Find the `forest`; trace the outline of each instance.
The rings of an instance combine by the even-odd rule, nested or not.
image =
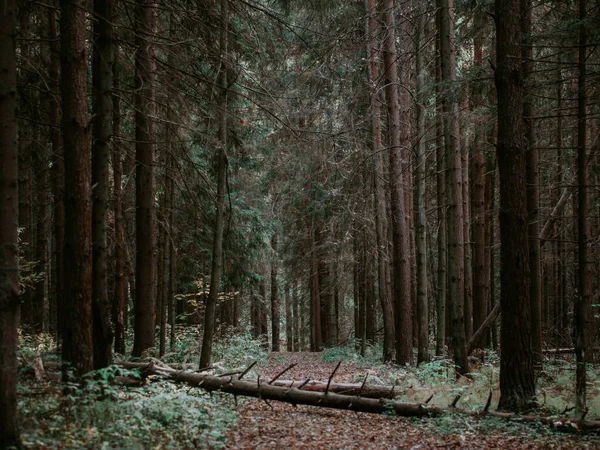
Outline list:
[[[387,448],[425,441],[430,445],[481,448],[562,445],[569,449],[600,446],[600,194],[600,4],[599,0],[4,0],[0,6],[0,448]],[[274,425],[296,422],[299,435]],[[360,424],[347,431],[350,409]]]

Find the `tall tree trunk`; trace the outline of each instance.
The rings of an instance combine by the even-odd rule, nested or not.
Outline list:
[[[278,257],[277,253],[278,249],[278,235],[276,231],[271,240],[271,244],[273,252],[273,258],[271,266],[271,314],[272,326],[271,330],[272,334],[272,352],[280,352],[280,306],[278,288],[278,281],[277,277],[278,273]]]
[[[578,231],[578,294],[575,305],[575,329],[576,371],[576,410],[578,415],[584,414],[586,410],[586,393],[587,375],[586,364],[593,362],[593,348],[594,320],[592,310],[592,297],[590,271],[591,266],[589,245],[590,239],[588,187],[587,124],[587,110],[586,106],[587,96],[587,69],[586,65],[587,47],[586,0],[579,0],[579,44],[578,67],[578,108],[577,159],[578,201],[577,227]]]
[[[38,215],[36,231],[36,255],[35,259],[37,262],[35,270],[37,274],[48,274],[46,257],[48,246],[47,224],[48,182],[47,170],[48,164],[46,152],[44,149],[39,149],[35,159],[35,165],[37,173],[37,195]],[[35,332],[40,333],[47,329],[44,319],[46,293],[47,275],[43,275],[35,282],[34,300],[33,323]]]
[[[135,164],[136,174],[136,249],[135,299],[134,306],[135,315],[133,356],[141,356],[143,351],[153,347],[155,342],[155,298],[156,259],[154,254],[155,238],[154,137],[154,86],[155,82],[153,37],[156,19],[154,0],[142,0],[136,4],[135,13],[136,44],[135,67],[135,82],[136,160]]]
[[[415,214],[416,256],[417,262],[416,275],[418,340],[418,355],[417,360],[418,364],[429,361],[429,318],[427,264],[427,234],[426,211],[426,165],[427,159],[425,133],[425,113],[423,89],[425,85],[424,53],[423,45],[425,29],[425,14],[418,10],[418,22],[415,32],[416,66],[417,78],[416,82],[417,102],[417,124],[418,148],[416,160],[415,183]]]
[[[218,135],[218,142],[216,150],[217,185],[215,229],[213,240],[213,249],[210,286],[210,290],[206,306],[204,322],[204,330],[200,362],[200,368],[210,366],[213,338],[215,326],[215,313],[222,273],[223,239],[225,208],[225,194],[227,167],[227,119],[228,97],[228,66],[227,62],[228,54],[229,5],[227,0],[221,0],[220,49],[220,65],[218,85],[220,89],[217,114],[219,126]]]
[[[113,205],[115,234],[114,238],[115,244],[114,257],[115,261],[114,278],[113,316],[114,332],[114,351],[121,354],[125,354],[125,333],[127,326],[126,320],[127,298],[127,271],[125,241],[125,227],[123,211],[123,194],[122,183],[123,169],[122,146],[120,145],[121,125],[120,97],[118,91],[120,87],[120,81],[118,63],[119,48],[116,46],[113,64],[113,83],[114,87],[113,98],[113,115],[112,120],[113,128],[112,151],[113,186]]]
[[[524,97],[523,111],[524,121],[524,142],[526,149],[527,194],[529,249],[530,279],[531,337],[534,363],[541,371],[542,357],[541,270],[539,227],[539,175],[538,171],[539,161],[538,151],[534,139],[534,126],[533,122],[534,106],[534,96],[530,94]],[[532,30],[532,0],[521,0],[521,28],[524,41],[521,45],[522,54],[524,85],[530,84],[528,80],[533,71]]]
[[[446,341],[447,267],[447,222],[446,199],[446,180],[444,150],[444,140],[442,114],[441,63],[440,40],[438,31],[436,38],[436,63],[435,67],[436,77],[436,115],[435,119],[436,135],[436,195],[438,218],[438,235],[437,244],[438,254],[437,277],[436,316],[436,356],[443,355]]]
[[[311,351],[321,351],[323,347],[322,331],[321,324],[321,306],[320,292],[321,292],[319,276],[318,251],[318,234],[316,228],[315,230],[316,225],[313,225],[311,240],[312,244],[311,253],[311,338]]]
[[[92,314],[92,294],[91,189],[90,119],[87,113],[87,76],[86,27],[86,2],[82,0],[61,0],[61,21],[60,25],[61,47],[61,81],[65,174],[65,216],[69,219],[65,225],[65,245],[64,252],[65,286],[64,298],[65,308],[65,324],[63,340],[63,362],[71,365],[80,375],[93,369]]]
[[[300,292],[296,282],[294,282],[292,293],[293,299],[293,350],[297,352],[301,350],[301,343],[300,330],[302,329],[300,325],[301,321],[300,314],[301,314],[300,301]]]
[[[285,294],[285,303],[286,325],[286,349],[289,353],[293,351],[293,341],[294,337],[293,332],[293,317],[292,298],[290,292],[290,285],[286,283],[284,290]]]
[[[468,357],[466,350],[464,307],[463,303],[464,281],[464,257],[463,212],[461,154],[459,139],[458,116],[458,103],[444,95],[443,99],[446,175],[447,202],[448,258],[448,272],[449,302],[451,310],[452,338],[455,365],[458,373],[464,374],[469,372]],[[453,82],[456,78],[453,13],[454,5],[453,0],[437,0],[438,12],[438,22],[440,37],[440,52],[441,58],[442,80],[447,83]]]
[[[535,386],[531,344],[529,262],[527,218],[526,156],[525,151],[523,115],[524,84],[521,51],[522,36],[520,18],[520,0],[496,0],[496,14],[497,39],[496,46],[497,64],[495,77],[498,103],[498,137],[497,150],[500,179],[500,210],[501,262],[501,345],[502,349],[500,381],[501,395],[498,409],[516,411],[529,408],[535,394]]]
[[[380,30],[377,21],[377,0],[365,0],[365,8],[368,15],[366,26],[368,64],[368,82],[370,87],[371,125],[371,151],[374,159],[375,167],[373,174],[374,185],[377,250],[378,286],[378,292],[383,314],[384,335],[383,348],[383,361],[391,361],[393,357],[394,345],[394,313],[392,301],[388,294],[386,279],[387,249],[387,221],[385,203],[385,194],[383,184],[383,164],[381,130],[381,111],[378,85],[379,79],[379,51],[377,38]]]
[[[0,425],[0,448],[7,448],[11,446],[20,446],[19,421],[17,406],[17,354],[19,317],[20,311],[19,294],[18,201],[17,115],[16,48],[16,9],[14,0],[7,0],[0,10],[0,216],[2,220],[0,224]]]
[[[383,56],[386,99],[388,114],[389,154],[392,228],[394,252],[394,309],[396,344],[396,363],[402,365],[412,362],[412,311],[409,230],[407,224],[403,173],[402,169],[403,153],[407,152],[410,146],[410,131],[409,103],[408,90],[403,88],[402,106],[399,102],[398,62],[396,48],[396,42],[394,0],[384,0],[381,5],[385,35],[383,46]],[[406,43],[410,34],[408,17],[401,24],[402,41]],[[400,80],[406,86],[409,80]]]
[[[50,101],[50,136],[52,147],[52,177],[53,211],[54,215],[53,226],[54,241],[53,268],[53,290],[50,295],[49,308],[50,332],[58,338],[62,335],[63,316],[62,312],[64,285],[64,262],[63,257],[65,216],[63,194],[64,196],[64,163],[61,126],[61,116],[59,95],[52,95]],[[58,93],[60,89],[59,69],[60,59],[60,51],[56,12],[56,8],[48,8],[48,14],[50,50],[50,60],[48,73],[52,90]],[[52,5],[55,6],[56,0],[53,0]]]
[[[485,137],[484,130],[484,119],[479,112],[483,105],[482,86],[475,83],[472,95],[472,109],[476,110],[475,128],[475,141],[473,145],[473,153],[471,167],[471,207],[473,255],[472,262],[473,284],[473,329],[478,330],[488,314],[488,298],[486,287],[485,255],[486,251],[486,204],[485,199],[486,195],[485,170],[484,141]],[[475,13],[474,62],[475,67],[482,68],[483,62],[483,13],[478,9]],[[487,341],[484,337],[473,345],[476,347],[483,347]]]
[[[93,110],[94,114],[93,129],[92,170],[93,197],[92,218],[92,234],[93,256],[92,266],[93,278],[92,288],[93,306],[94,369],[98,369],[109,366],[112,361],[112,351],[113,333],[110,321],[110,310],[107,286],[108,279],[107,244],[109,181],[110,141],[113,130],[111,124],[113,103],[112,98],[113,64],[114,58],[113,27],[116,17],[115,0],[94,0],[94,25],[93,66]]]

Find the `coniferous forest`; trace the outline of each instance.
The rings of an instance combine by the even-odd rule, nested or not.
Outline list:
[[[0,4],[0,448],[390,448],[419,445],[482,448],[591,448],[600,444],[600,163],[600,3],[596,0],[45,0],[6,0]]]

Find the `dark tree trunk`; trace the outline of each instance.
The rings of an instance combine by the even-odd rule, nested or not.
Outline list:
[[[301,345],[300,332],[301,328],[300,324],[301,320],[300,316],[301,312],[300,301],[300,294],[299,289],[296,282],[295,284],[294,282],[292,294],[293,298],[293,351],[301,351]]]
[[[81,0],[61,0],[61,15],[60,32],[61,40],[61,81],[65,175],[65,215],[68,219],[65,224],[65,245],[64,252],[65,286],[64,298],[65,308],[65,323],[63,341],[63,363],[69,364],[81,375],[93,369],[92,314],[92,297],[91,186],[90,122],[87,109],[86,1]]]
[[[271,330],[272,334],[272,351],[276,352],[280,352],[280,305],[278,287],[278,261],[278,257],[277,253],[278,249],[278,235],[276,231],[271,239],[271,244],[273,252],[273,258],[271,266],[271,316],[272,326]]]
[[[458,105],[456,101],[449,98],[445,95],[443,99],[446,174],[447,206],[448,271],[449,303],[451,311],[452,339],[455,365],[458,373],[463,374],[468,373],[469,368],[466,350],[464,306],[463,302],[464,284],[464,253],[462,176],[458,121]],[[437,0],[438,10],[438,24],[440,36],[440,46],[442,81],[449,83],[456,79],[453,14],[454,4],[453,0]]]
[[[285,302],[286,324],[286,349],[289,353],[293,351],[293,341],[294,337],[293,332],[293,316],[292,299],[290,291],[290,285],[286,284],[284,289],[285,295]]]
[[[93,114],[92,183],[93,187],[92,230],[93,259],[92,264],[93,277],[92,290],[93,303],[92,307],[93,317],[94,368],[98,369],[109,366],[112,361],[113,332],[110,320],[110,306],[108,296],[108,278],[107,245],[109,181],[109,169],[111,137],[113,130],[111,125],[113,101],[112,94],[114,50],[113,37],[113,24],[116,18],[115,0],[94,0],[94,25],[93,64],[92,72],[93,82]]]
[[[396,363],[402,365],[413,362],[412,347],[412,304],[409,232],[406,216],[405,194],[403,186],[402,154],[406,152],[410,145],[409,119],[408,114],[409,99],[407,90],[403,90],[402,106],[403,110],[401,115],[398,90],[399,86],[398,73],[399,67],[396,50],[396,39],[394,11],[394,0],[386,0],[381,4],[385,36],[383,45],[384,51],[383,55],[386,101],[388,112],[389,153],[390,171],[391,211],[394,254],[394,299],[396,347]],[[409,23],[407,18],[402,24],[403,43],[407,41]],[[401,82],[408,84],[408,79]]]
[[[587,96],[587,70],[586,63],[587,49],[586,0],[579,0],[579,15],[580,27],[579,31],[578,80],[578,116],[577,157],[578,203],[577,225],[578,233],[578,295],[575,304],[575,327],[576,371],[576,410],[578,415],[585,414],[586,410],[586,392],[587,376],[586,363],[593,363],[593,354],[594,320],[592,310],[592,296],[590,270],[591,266],[589,213],[587,137],[587,110],[586,106]]]
[[[498,103],[498,137],[497,150],[500,180],[500,208],[501,264],[501,345],[502,349],[500,381],[501,395],[498,409],[516,411],[530,407],[535,395],[535,386],[531,344],[530,295],[527,205],[526,160],[523,115],[524,85],[521,48],[520,0],[496,0],[497,53],[496,84]]]
[[[155,25],[154,1],[150,0],[142,0],[136,4],[135,13],[136,43],[135,67],[136,71],[135,78],[136,163],[136,253],[135,300],[134,304],[135,322],[133,356],[141,356],[143,351],[153,347],[155,342],[155,289],[156,261],[154,253],[155,241],[155,204],[154,173],[154,122],[153,118],[155,110],[154,101],[154,51],[152,43]]]
[[[127,286],[127,256],[125,246],[125,227],[123,211],[123,192],[122,185],[123,167],[122,148],[120,144],[121,124],[120,97],[118,93],[120,86],[120,81],[118,63],[118,47],[116,47],[113,65],[113,76],[114,94],[112,99],[113,103],[113,121],[112,158],[113,180],[113,203],[115,236],[114,237],[115,244],[114,257],[115,261],[114,276],[113,318],[114,330],[114,351],[121,354],[125,354],[125,332],[127,327],[126,314],[128,301]]]
[[[484,125],[485,118],[477,113],[475,136],[475,141],[473,147],[473,159],[471,165],[471,207],[473,254],[472,264],[473,280],[473,330],[479,329],[488,314],[488,297],[486,287],[485,253],[486,247],[486,204],[485,199],[486,193],[484,143],[485,136]],[[481,68],[483,64],[483,13],[478,10],[475,14],[474,63],[476,67]],[[483,97],[481,93],[482,87],[476,84],[472,97],[472,104],[474,109],[478,110],[483,107]],[[487,341],[484,335],[480,341],[474,343],[475,347],[483,347]]]
[[[534,109],[534,96],[530,94],[524,97],[523,111],[524,121],[524,142],[526,150],[527,194],[530,280],[531,335],[533,356],[535,365],[541,370],[542,358],[542,328],[541,267],[539,229],[539,156],[534,137],[534,125],[533,121]],[[533,71],[532,30],[532,0],[521,0],[521,28],[524,41],[521,46],[522,53],[524,85],[528,87],[530,93],[532,87],[528,81],[530,75]]]
[[[385,194],[383,184],[383,174],[384,170],[383,163],[381,131],[381,111],[378,85],[379,77],[379,51],[377,43],[377,37],[380,30],[376,17],[377,11],[377,0],[365,0],[365,6],[368,16],[366,27],[367,41],[367,49],[369,61],[368,74],[368,81],[370,88],[371,122],[371,148],[375,169],[373,173],[375,204],[374,208],[376,225],[378,282],[378,292],[383,314],[384,335],[383,348],[383,361],[392,361],[394,354],[394,312],[392,300],[388,295],[386,280],[387,248],[387,222],[385,202]]]
[[[0,448],[7,448],[11,446],[20,446],[19,419],[17,412],[17,357],[19,314],[20,310],[19,297],[18,200],[17,117],[16,47],[16,9],[14,0],[7,0],[0,10],[0,215],[2,219],[0,223],[0,425]]]
[[[48,182],[47,169],[48,164],[46,150],[39,149],[36,156],[37,188],[37,207],[36,247],[35,258],[37,262],[35,270],[38,274],[48,274],[46,257],[48,246],[47,221],[47,214],[48,192],[47,186]],[[33,303],[34,307],[32,316],[33,320],[33,329],[36,333],[40,333],[48,328],[44,320],[44,314],[45,308],[47,275],[43,275],[35,284],[34,299]]]
[[[219,95],[218,116],[219,129],[218,134],[218,142],[216,152],[217,184],[215,231],[213,239],[213,248],[210,289],[205,312],[203,340],[199,368],[210,366],[213,339],[215,324],[215,313],[222,273],[223,238],[225,211],[225,194],[227,167],[227,118],[228,96],[228,80],[227,73],[229,13],[228,0],[221,0],[220,59],[220,67],[218,84],[220,91]]]
[[[436,194],[438,221],[438,235],[437,244],[438,254],[437,277],[436,316],[436,355],[440,357],[444,353],[446,338],[447,294],[447,225],[446,202],[446,182],[444,148],[444,140],[442,114],[442,94],[441,83],[442,75],[441,71],[440,40],[438,31],[436,38],[436,109],[435,125],[436,129]]]
[[[64,229],[65,223],[64,198],[64,161],[61,128],[61,116],[59,95],[52,95],[50,101],[50,138],[52,146],[52,171],[53,217],[54,251],[52,264],[53,268],[53,289],[50,295],[49,308],[49,318],[50,332],[57,338],[62,337],[63,316],[62,312],[64,285],[64,260],[63,256],[64,246]],[[60,61],[60,51],[56,12],[55,8],[48,8],[48,13],[50,52],[49,66],[48,73],[52,90],[58,93],[60,89],[59,69]],[[57,2],[53,0],[52,6]]]

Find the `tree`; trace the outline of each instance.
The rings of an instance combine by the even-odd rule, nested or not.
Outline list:
[[[91,200],[90,120],[87,113],[87,88],[86,15],[86,2],[82,0],[61,0],[61,20],[60,24],[61,46],[61,86],[63,118],[62,123],[64,147],[65,175],[65,215],[68,219],[65,224],[64,266],[65,270],[63,357],[63,362],[71,365],[79,375],[93,370],[92,316]]]
[[[272,235],[271,245],[273,252],[273,257],[271,265],[271,300],[272,340],[272,351],[276,352],[280,352],[280,304],[278,290],[278,233],[276,232]]]
[[[500,181],[500,202],[501,272],[501,349],[500,387],[501,393],[499,409],[516,411],[529,408],[535,394],[535,387],[531,343],[529,260],[527,223],[526,148],[524,138],[523,105],[524,95],[524,84],[521,48],[520,0],[496,0],[495,5],[497,63],[495,77],[498,105],[498,135],[497,152]]]
[[[448,299],[451,308],[452,340],[456,370],[461,374],[466,374],[469,370],[468,357],[466,349],[464,306],[463,302],[464,280],[464,254],[463,213],[461,153],[459,138],[458,103],[452,92],[445,92],[442,103],[443,109],[444,144],[445,148],[447,203],[448,283],[449,292]],[[453,0],[437,0],[438,12],[438,23],[440,38],[440,50],[442,81],[451,87],[456,78],[456,71],[453,12],[454,6]]]
[[[112,363],[112,352],[113,332],[110,319],[110,312],[107,285],[108,281],[107,244],[109,180],[110,142],[113,129],[111,122],[113,118],[112,109],[113,104],[112,91],[114,49],[112,28],[116,17],[114,0],[94,0],[95,19],[94,26],[93,65],[92,70],[93,86],[92,108],[94,112],[93,133],[92,164],[93,203],[92,210],[92,244],[93,248],[92,267],[92,298],[94,353],[94,369],[106,367]]]
[[[228,56],[229,0],[221,0],[219,45],[220,51],[220,63],[218,85],[219,90],[218,107],[218,121],[219,127],[215,153],[217,177],[216,213],[210,284],[210,291],[206,304],[204,322],[204,330],[200,360],[200,368],[206,367],[210,365],[215,324],[215,314],[222,272],[224,218],[225,212],[225,190],[227,170],[227,117],[228,95],[228,69],[227,60]]]
[[[153,0],[143,0],[137,3],[135,10],[136,43],[135,68],[135,123],[136,145],[136,259],[135,325],[134,344],[132,355],[141,356],[143,351],[154,346],[155,336],[155,276],[156,272],[155,243],[155,212],[154,149],[154,84],[155,80],[154,69],[154,50],[152,41],[155,25],[155,9]]]
[[[19,315],[19,260],[18,237],[18,169],[17,146],[17,88],[16,65],[16,9],[14,0],[7,0],[0,11],[0,215],[2,219],[0,226],[0,425],[0,448],[20,445],[17,409],[17,354]]]
[[[406,216],[406,210],[402,163],[403,153],[406,153],[410,143],[410,129],[409,110],[410,100],[407,89],[402,89],[402,106],[399,102],[398,60],[397,55],[394,10],[394,0],[385,0],[381,5],[385,35],[383,46],[383,57],[386,101],[388,116],[390,179],[392,230],[394,253],[394,298],[396,349],[396,364],[412,363],[412,310],[409,232]],[[407,18],[402,22],[401,29],[404,44],[408,42],[410,24]],[[400,80],[402,84],[409,80]],[[405,53],[409,48],[404,48]]]

